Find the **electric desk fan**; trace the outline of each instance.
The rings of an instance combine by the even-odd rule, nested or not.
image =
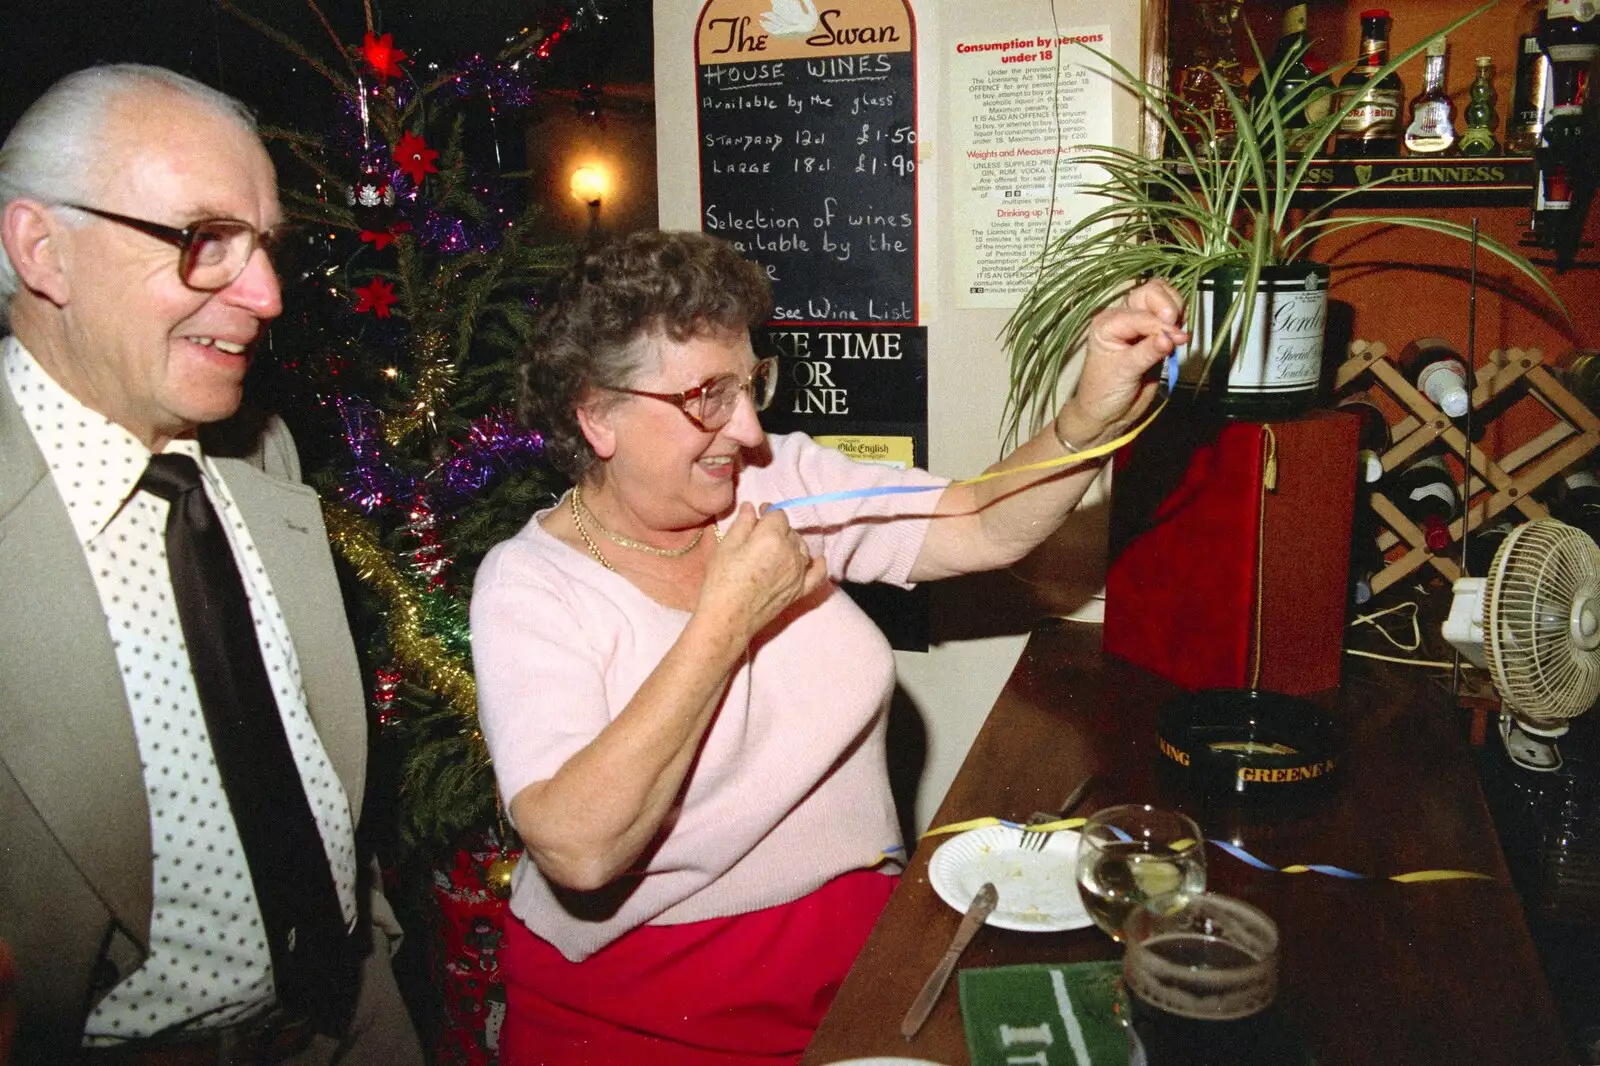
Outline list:
[[[1536,519],[1512,529],[1498,549],[1484,577],[1462,577],[1454,583],[1451,611],[1443,627],[1443,636],[1468,659],[1489,671],[1502,702],[1500,733],[1511,760],[1526,769],[1549,772],[1560,768],[1561,759],[1554,740],[1568,731],[1568,720],[1588,710],[1600,694],[1600,549],[1586,533],[1554,519]]]

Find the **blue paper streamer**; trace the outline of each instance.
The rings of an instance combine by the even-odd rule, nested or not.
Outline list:
[[[766,505],[766,510],[784,510],[797,507],[816,505],[872,496],[942,491],[947,487],[943,484],[929,485],[901,486],[883,486],[843,491],[789,499]]]

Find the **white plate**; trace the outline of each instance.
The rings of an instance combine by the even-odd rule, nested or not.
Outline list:
[[[1083,928],[1092,924],[1079,896],[1074,874],[1079,833],[1067,829],[1052,834],[1041,851],[1022,848],[1022,830],[996,825],[970,830],[941,843],[929,862],[929,878],[937,894],[950,906],[963,913],[985,881],[995,883],[999,902],[985,924],[1025,932],[1051,932]]]

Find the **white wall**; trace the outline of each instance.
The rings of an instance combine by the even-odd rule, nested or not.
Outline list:
[[[928,327],[930,467],[951,478],[975,475],[999,457],[1008,360],[999,338],[1007,311],[960,309],[955,306],[951,219],[942,207],[953,200],[953,169],[940,152],[952,142],[949,93],[942,61],[960,35],[990,39],[1016,32],[1049,32],[1052,22],[1051,0],[910,0],[918,40],[919,220],[920,322]],[[1052,541],[1012,571],[942,583],[932,594],[934,648],[927,653],[897,652],[900,685],[920,715],[926,735],[925,763],[917,789],[914,820],[918,831],[926,827],[1025,644],[1027,625],[1043,615],[1073,613],[1098,620],[1104,568],[1105,492],[1098,491]],[[694,35],[703,0],[654,0],[656,103],[661,227],[669,229],[700,229]],[[1139,0],[1056,0],[1055,19],[1061,26],[1107,21],[1107,7],[1137,18]],[[1119,102],[1116,117],[1119,142],[1137,141],[1134,106]],[[971,812],[1016,815],[1028,812]]]

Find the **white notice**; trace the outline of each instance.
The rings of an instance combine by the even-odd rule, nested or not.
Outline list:
[[[1015,308],[1031,282],[1037,256],[1067,225],[1106,202],[1079,193],[1078,186],[1098,180],[1100,169],[1074,162],[1084,146],[1111,144],[1113,81],[1095,69],[1101,62],[1079,42],[1110,54],[1109,26],[1064,29],[1055,48],[1050,33],[993,40],[957,40],[952,68],[957,165],[954,198],[957,305],[966,308]]]

